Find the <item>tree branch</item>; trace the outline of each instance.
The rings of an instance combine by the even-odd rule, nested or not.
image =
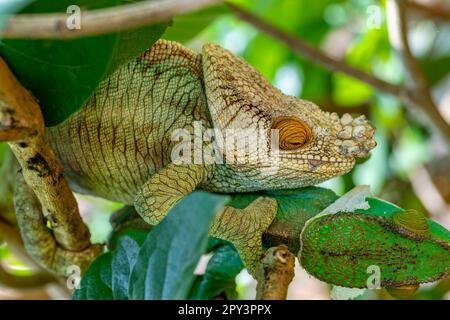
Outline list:
[[[108,8],[89,11],[81,11],[81,29],[75,29],[71,30],[67,28],[66,24],[69,14],[54,13],[40,14],[21,14],[10,17],[6,22],[2,35],[3,38],[54,39],[71,39],[86,36],[101,34],[139,27],[160,22],[165,21],[177,15],[187,13],[205,7],[222,2],[222,0],[161,0],[157,1],[145,1]]]
[[[446,140],[450,144],[450,124],[443,118],[434,102],[430,92],[428,81],[425,75],[422,71],[416,59],[413,55],[408,40],[408,31],[407,8],[405,1],[397,0],[388,0],[388,10],[392,10],[394,19],[388,19],[388,25],[390,33],[391,44],[400,54],[403,60],[408,80],[406,85],[409,89],[409,95],[405,96],[404,102],[412,109],[418,109],[422,111],[432,126],[434,125]]]
[[[411,111],[422,110],[427,117],[431,120],[429,125],[436,127],[449,145],[450,143],[450,126],[441,115],[432,100],[428,89],[426,89],[427,93],[425,95],[426,81],[425,76],[419,74],[420,69],[417,65],[415,58],[411,55],[410,51],[406,53],[408,59],[407,66],[413,68],[414,76],[419,76],[422,89],[419,93],[415,88],[392,84],[356,68],[343,61],[335,59],[319,49],[315,48],[303,40],[292,35],[266,22],[260,18],[246,11],[231,3],[227,3],[229,7],[237,16],[251,24],[261,31],[273,37],[283,43],[293,51],[309,60],[327,68],[333,71],[341,72],[364,82],[370,85],[377,90],[399,97]]]
[[[227,3],[228,7],[240,18],[253,25],[258,29],[283,43],[292,50],[298,54],[317,64],[325,67],[331,70],[344,73],[367,83],[376,89],[395,95],[404,95],[406,93],[403,87],[389,83],[350,65],[343,61],[335,59],[321,50],[314,47],[302,40],[268,23],[251,13],[246,11],[231,3]]]
[[[8,142],[22,169],[23,175],[27,183],[33,190],[40,201],[44,213],[47,219],[52,222],[53,234],[61,247],[72,251],[80,251],[90,246],[90,234],[88,229],[84,224],[79,213],[77,203],[62,173],[63,170],[45,135],[45,129],[43,117],[39,105],[27,90],[21,86],[4,61],[0,58],[0,130],[4,132],[19,130],[27,128],[26,132],[31,134],[20,141]]]
[[[440,20],[450,20],[450,11],[448,6],[436,4],[435,5],[423,4],[413,0],[400,0],[407,8],[415,11],[419,13],[427,16],[430,18]]]
[[[21,261],[30,267],[37,270],[42,270],[42,272],[46,272],[28,255],[29,254],[25,251],[23,242],[20,235],[19,231],[7,222],[0,216],[0,241],[4,241],[7,245],[10,251]]]
[[[54,282],[55,280],[50,274],[46,273],[39,274],[27,276],[16,276],[10,273],[0,264],[0,285],[5,286],[10,288],[21,289],[25,289],[32,288],[41,287],[50,283]]]
[[[14,156],[9,148],[3,152],[3,157],[0,164],[0,175],[1,179],[0,188],[0,219],[3,219],[11,225],[15,225],[16,221],[15,216],[15,212],[13,204],[13,200],[14,186],[16,176],[19,166]],[[0,139],[1,142],[1,136]],[[0,231],[1,234],[1,228]]]
[[[256,272],[257,286],[256,291],[257,289],[256,298],[258,300],[284,300],[286,299],[288,287],[294,276],[294,266],[295,258],[285,245],[280,245],[276,247],[269,248],[257,266]]]

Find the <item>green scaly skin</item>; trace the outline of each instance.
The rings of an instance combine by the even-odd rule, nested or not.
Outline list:
[[[381,214],[343,213],[322,216],[308,224],[301,235],[301,249],[299,253],[299,258],[302,266],[311,274],[317,278],[328,283],[345,287],[360,288],[367,288],[370,266],[379,266],[380,274],[380,287],[392,287],[413,286],[446,278],[450,275],[450,232],[438,224],[428,219],[429,232],[425,235],[420,235],[397,224],[392,220],[392,213]]]
[[[338,286],[356,288],[367,288],[369,279],[373,272],[367,269],[372,266],[379,267],[380,277],[380,287],[391,289],[409,286],[416,287],[421,284],[448,278],[450,274],[450,231],[430,219],[422,217],[427,229],[426,234],[419,234],[395,222],[392,217],[403,210],[390,203],[374,198],[367,199],[371,209],[331,214],[317,215],[337,198],[331,191],[313,187],[297,191],[270,191],[263,195],[277,202],[277,214],[271,225],[263,233],[264,247],[267,248],[281,244],[287,244],[291,252],[297,255],[302,266],[308,273],[325,282]],[[260,197],[261,193],[234,195],[230,206],[238,209],[246,207]],[[122,228],[121,224],[116,225],[114,234],[119,234],[129,228],[142,229],[142,221],[138,216],[133,219],[133,212],[126,211],[127,223]],[[314,199],[320,195],[322,200],[319,204]],[[295,194],[302,194],[301,199],[296,198]]]
[[[154,46],[136,60],[119,69],[102,83],[84,107],[60,125],[47,129],[47,136],[64,169],[64,174],[74,191],[134,205],[140,216],[149,224],[157,224],[182,197],[196,189],[218,192],[245,192],[270,189],[287,189],[313,185],[348,172],[354,166],[356,157],[366,157],[376,144],[372,138],[374,130],[363,116],[354,119],[348,114],[341,117],[323,111],[313,103],[284,95],[244,61],[216,45],[205,45],[202,54],[196,54],[174,42],[158,41]],[[303,124],[289,130],[305,137],[296,147],[280,151],[279,168],[276,174],[263,174],[260,170],[270,164],[270,145],[265,154],[247,155],[243,163],[214,165],[174,164],[171,160],[171,153],[178,142],[170,138],[175,129],[185,129],[192,133],[194,121],[199,121],[204,128],[214,128],[224,131],[228,129],[246,129],[253,133],[262,132],[267,135],[278,119],[294,119]],[[268,229],[277,213],[277,201],[263,196],[244,208],[227,207],[219,213],[211,228],[211,235],[230,241],[235,245],[246,265],[252,273],[261,254],[261,235]],[[19,190],[20,198],[16,202],[18,215],[26,211],[28,191],[23,188]],[[398,264],[398,251],[380,262]],[[38,242],[28,239],[29,245],[37,255],[41,255]],[[304,242],[304,249],[318,245],[312,240]],[[349,225],[363,223],[358,219],[350,219]],[[233,158],[235,151],[227,151],[226,157]],[[347,240],[347,244],[350,249],[353,244]]]
[[[293,190],[263,192],[262,194],[277,201],[278,208],[276,218],[263,235],[265,247],[277,246],[281,243],[287,244],[291,252],[298,255],[301,265],[313,276],[328,283],[344,287],[359,288],[366,288],[368,279],[373,274],[367,271],[369,266],[378,266],[380,271],[380,286],[390,288],[418,285],[450,277],[450,231],[418,212],[412,216],[406,211],[407,224],[395,222],[394,216],[404,210],[394,205],[376,198],[367,198],[369,209],[326,214],[326,208],[338,199],[332,191],[314,187],[298,191]],[[239,208],[243,208],[260,195],[260,194],[235,195],[230,205]],[[320,197],[321,202],[315,201]]]

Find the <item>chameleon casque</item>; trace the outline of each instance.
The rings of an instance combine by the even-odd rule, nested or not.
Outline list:
[[[136,211],[149,224],[157,224],[180,199],[196,189],[222,193],[247,192],[262,190],[287,189],[314,185],[352,170],[356,158],[367,157],[376,144],[373,138],[374,130],[364,116],[354,118],[347,114],[341,116],[323,111],[313,103],[283,94],[243,60],[217,45],[209,44],[204,46],[201,54],[197,54],[175,42],[160,40],[137,59],[118,69],[103,81],[84,107],[58,126],[47,128],[46,134],[64,169],[64,175],[75,192],[88,194],[135,206]],[[381,215],[376,217],[362,213],[346,213],[318,217],[304,226],[300,251],[301,261],[306,270],[320,279],[338,285],[361,288],[365,286],[367,256],[379,261],[379,265],[393,271],[384,274],[381,285],[401,288],[447,277],[450,269],[450,236],[448,231],[419,214],[407,211],[400,214]],[[246,129],[252,132],[264,132],[269,142],[271,129],[278,129],[279,160],[276,174],[266,174],[261,171],[271,154],[246,154],[244,162],[216,164],[174,164],[171,157],[173,149],[178,142],[172,139],[173,130],[185,129],[192,133],[195,122],[201,123],[204,128],[215,128],[221,131]],[[271,224],[277,212],[277,200],[260,197],[244,208],[227,207],[218,213],[210,229],[210,235],[233,242],[247,268],[253,273],[262,251],[261,235]],[[24,211],[30,205],[24,189],[19,182],[16,191],[16,211]],[[31,228],[22,226],[22,233]]]

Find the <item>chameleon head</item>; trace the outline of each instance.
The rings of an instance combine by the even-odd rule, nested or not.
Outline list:
[[[230,153],[248,151],[244,157],[245,161],[235,164],[230,164],[218,170],[228,170],[227,174],[238,175],[241,188],[233,191],[247,191],[271,188],[292,188],[316,184],[347,172],[354,166],[356,157],[367,157],[376,144],[373,138],[374,130],[364,116],[354,118],[347,113],[340,117],[335,113],[325,112],[311,102],[285,95],[269,83],[264,77],[245,61],[217,45],[208,44],[203,47],[202,60],[206,91],[211,118],[215,127],[222,131],[233,130],[246,130],[249,136],[258,137],[258,141],[249,145],[258,145],[257,153],[247,149],[239,148],[226,150],[226,159],[234,158],[238,156]],[[276,167],[276,173],[272,175],[258,173],[262,167]]]
[[[305,226],[300,236],[301,248],[299,254],[299,260],[302,266],[312,275],[325,282],[343,287],[366,288],[386,287],[392,295],[404,297],[417,289],[420,284],[445,278],[450,275],[450,233],[440,225],[426,218],[421,212],[411,210],[388,213],[369,214],[363,213],[347,213],[327,214],[310,220]]]

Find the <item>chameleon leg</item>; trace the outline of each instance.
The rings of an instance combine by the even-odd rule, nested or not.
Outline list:
[[[198,185],[207,179],[208,171],[207,167],[199,165],[180,165],[170,164],[152,176],[150,180],[145,183],[135,199],[134,203],[136,210],[145,221],[150,224],[155,225],[160,222],[175,204],[179,201],[186,195],[195,190]]]
[[[103,252],[103,246],[97,245],[92,245],[82,251],[77,252],[64,249],[58,245],[50,229],[46,227],[43,218],[41,205],[34,193],[25,181],[21,173],[19,173],[16,180],[14,199],[14,203],[16,211],[16,217],[26,250],[38,263],[46,269],[63,276],[67,276],[70,266],[75,266],[79,267],[81,272],[85,271],[94,258]]]
[[[233,243],[250,273],[254,274],[256,264],[262,255],[262,234],[269,226],[276,215],[277,207],[275,199],[258,198],[246,208],[242,209],[227,207],[217,215],[210,229],[210,235]],[[208,179],[208,171],[206,167],[197,165],[181,166],[171,164],[157,173],[143,186],[135,200],[135,207],[137,211],[145,221],[153,225],[159,223],[175,204],[186,195],[194,190]]]
[[[262,235],[269,227],[276,215],[277,211],[277,204],[276,200],[267,198],[259,197],[250,204],[246,208],[240,209],[229,207],[225,207],[222,212],[218,213],[210,229],[210,235],[233,243],[250,274],[255,275],[256,266],[262,256]]]

